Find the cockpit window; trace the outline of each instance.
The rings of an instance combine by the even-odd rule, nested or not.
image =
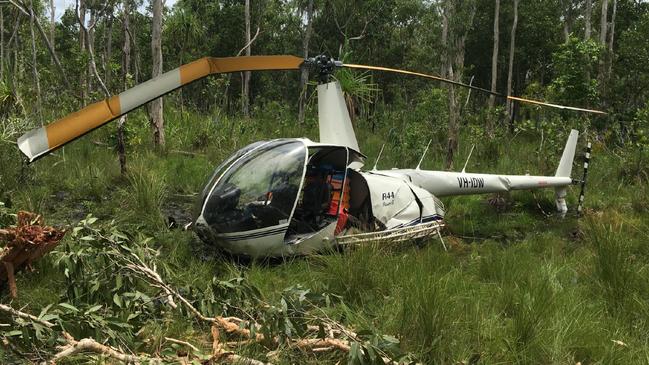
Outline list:
[[[193,212],[194,214],[194,218],[197,218],[200,213],[206,198],[213,186],[216,181],[231,164],[245,154],[254,149],[268,142],[266,141],[259,141],[248,145],[242,148],[223,161],[221,164],[219,164],[210,177],[208,181],[204,186]]]
[[[302,142],[296,141],[274,141],[260,147],[245,156],[233,164],[223,175],[208,198],[203,214],[206,221],[213,229],[220,233],[239,232],[274,226],[287,223],[297,198],[299,188],[305,164],[306,148]]]

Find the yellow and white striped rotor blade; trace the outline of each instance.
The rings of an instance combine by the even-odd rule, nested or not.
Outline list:
[[[84,108],[48,125],[29,131],[18,139],[18,146],[31,162],[89,132],[159,97],[199,79],[214,74],[244,71],[277,70],[295,70],[299,69],[304,60],[300,57],[280,55],[278,56],[248,56],[221,58],[205,57],[172,70],[107,99],[89,105]]]

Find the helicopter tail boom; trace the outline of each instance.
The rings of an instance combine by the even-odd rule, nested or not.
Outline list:
[[[572,167],[578,136],[578,130],[572,130],[566,144],[558,167],[554,176],[506,175],[442,171],[431,171],[416,169],[398,169],[383,171],[374,171],[374,173],[403,178],[424,189],[437,197],[449,196],[507,192],[515,190],[528,190],[544,188],[555,188],[557,209],[563,215],[567,210],[565,199],[567,187],[573,183],[571,176]]]

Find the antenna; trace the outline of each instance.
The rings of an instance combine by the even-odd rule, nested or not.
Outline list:
[[[383,144],[377,157],[377,159],[374,166],[372,170],[374,171],[377,170],[377,166],[383,151],[385,144]]]
[[[421,163],[422,163],[425,156],[427,152],[432,141],[432,139],[430,139],[426,147],[418,164],[416,168],[416,170],[419,170],[420,168]]]
[[[464,173],[465,173],[465,170],[470,159],[473,151],[475,147],[475,144],[473,144],[469,154],[463,168],[461,172]]]

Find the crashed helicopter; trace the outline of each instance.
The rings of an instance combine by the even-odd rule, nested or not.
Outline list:
[[[30,131],[18,139],[19,148],[31,162],[91,131],[157,98],[197,80],[213,74],[247,71],[276,70],[297,70],[307,66],[316,73],[319,82],[317,86],[319,126],[319,142],[303,138],[286,138],[255,142],[237,151],[216,168],[199,198],[193,229],[204,242],[217,245],[229,253],[253,257],[274,257],[309,254],[340,245],[374,241],[399,241],[440,236],[445,210],[439,197],[458,195],[491,193],[525,189],[554,188],[558,213],[565,214],[567,210],[565,198],[568,186],[577,182],[570,177],[578,138],[577,130],[571,130],[554,176],[507,175],[421,170],[418,165],[415,169],[362,170],[366,157],[359,148],[339,83],[332,76],[335,69],[340,67],[400,73],[432,79],[504,97],[488,90],[432,75],[382,67],[348,64],[323,56],[306,59],[292,56],[246,56],[223,58],[203,58],[163,74],[112,97],[95,103],[50,124]],[[514,97],[506,96],[514,100],[576,111],[605,114],[601,111],[570,107]]]

